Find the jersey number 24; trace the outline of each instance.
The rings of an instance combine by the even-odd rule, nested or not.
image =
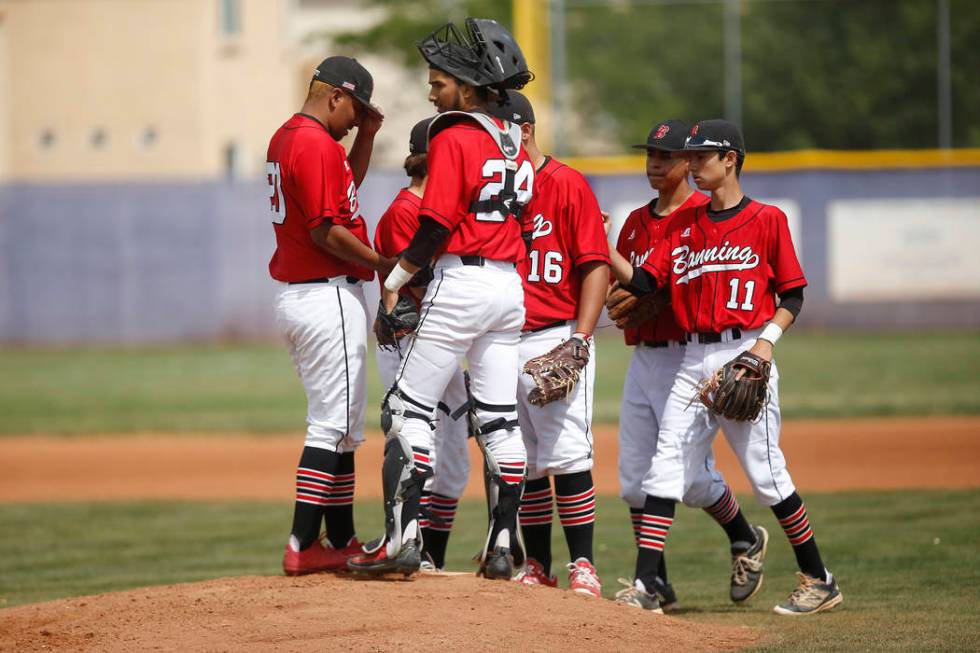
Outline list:
[[[534,169],[529,160],[524,160],[516,170],[508,170],[507,163],[504,159],[487,159],[482,169],[482,176],[486,181],[481,189],[479,197],[479,202],[485,202],[503,195],[511,195],[515,197],[516,204],[524,206],[531,198],[534,175]],[[504,222],[507,216],[498,210],[476,212],[475,217],[478,221],[494,222]],[[519,207],[513,206],[514,211]]]

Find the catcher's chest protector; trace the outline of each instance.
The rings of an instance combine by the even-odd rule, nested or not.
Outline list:
[[[428,138],[430,142],[438,132],[464,120],[473,120],[488,132],[508,162],[513,164],[520,152],[521,134],[520,126],[504,121],[504,129],[499,128],[493,118],[486,114],[460,111],[450,111],[437,115],[431,122],[428,129]],[[516,163],[512,169],[516,169]]]

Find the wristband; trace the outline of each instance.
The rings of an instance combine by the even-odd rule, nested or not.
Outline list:
[[[764,328],[758,337],[758,339],[762,339],[767,341],[774,345],[776,343],[783,333],[783,329],[774,323],[770,322]]]
[[[386,279],[384,285],[386,289],[392,292],[398,292],[415,274],[408,271],[399,264],[396,264]]]
[[[571,338],[576,338],[580,340],[585,343],[588,343],[591,337],[592,336],[580,331],[572,334]]]

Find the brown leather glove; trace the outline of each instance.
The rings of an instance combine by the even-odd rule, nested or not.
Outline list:
[[[635,328],[656,317],[669,303],[669,292],[664,289],[647,295],[637,296],[620,286],[618,282],[610,287],[606,300],[607,314],[619,329]]]
[[[528,394],[528,399],[533,405],[543,406],[553,401],[566,398],[572,393],[580,377],[581,371],[589,363],[590,351],[588,343],[573,336],[546,353],[531,359],[524,365],[523,372],[532,376],[536,385]]]
[[[748,352],[743,352],[720,369],[712,376],[702,381],[699,387],[698,396],[704,405],[715,414],[734,421],[754,421],[764,408],[767,398],[767,387],[772,363]]]

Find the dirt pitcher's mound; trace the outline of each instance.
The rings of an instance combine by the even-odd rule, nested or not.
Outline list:
[[[412,580],[368,581],[322,575],[292,579],[283,577],[245,577],[143,589],[21,606],[0,611],[0,650],[23,651],[59,650],[84,651],[302,651],[488,651],[515,650],[612,651],[647,650],[706,651],[733,650],[758,642],[762,634],[745,627],[709,625],[656,615],[559,590],[483,580],[470,575],[420,575]]]

